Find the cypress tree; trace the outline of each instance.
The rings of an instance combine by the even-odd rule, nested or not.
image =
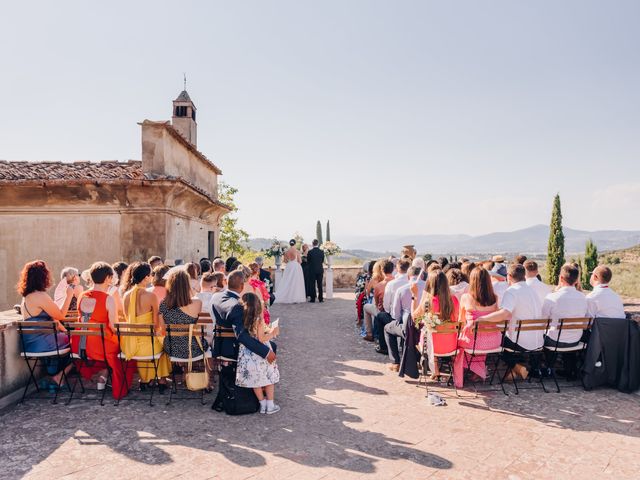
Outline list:
[[[557,285],[561,268],[565,262],[564,249],[564,236],[562,226],[562,218],[560,197],[557,193],[554,199],[553,208],[550,226],[550,231],[548,244],[547,265],[547,276],[546,280],[549,285]]]
[[[330,224],[329,220],[327,220],[326,231],[326,239],[328,243],[331,239],[330,238]]]
[[[597,247],[590,238],[586,243],[585,251],[583,268],[581,272],[582,276],[582,285],[583,289],[587,290],[591,290],[592,288],[590,284],[590,278],[593,271],[598,265],[598,254]]]
[[[323,244],[322,230],[320,221],[318,219],[316,227],[316,238],[318,241],[320,246],[321,245]]]

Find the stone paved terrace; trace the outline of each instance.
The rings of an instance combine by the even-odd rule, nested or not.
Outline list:
[[[96,402],[76,401],[67,406],[32,400],[0,415],[0,471],[4,479],[22,478],[41,479],[172,479],[350,479],[359,478],[404,479],[500,478],[517,479],[576,478],[640,478],[640,397],[607,390],[585,392],[578,388],[566,389],[560,394],[529,391],[507,397],[493,391],[475,398],[471,392],[462,392],[463,399],[448,395],[448,407],[429,407],[425,399],[425,390],[387,371],[386,359],[354,335],[352,294],[339,294],[337,298],[318,305],[276,306],[274,314],[281,317],[282,335],[278,342],[282,382],[276,393],[283,410],[278,415],[232,417],[217,413],[195,401],[177,401],[169,407],[159,400],[153,408],[141,401],[124,401],[118,408],[109,403],[101,408]]]

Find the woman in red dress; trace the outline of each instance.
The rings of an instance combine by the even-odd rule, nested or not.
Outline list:
[[[88,360],[80,369],[81,376],[88,378],[98,373],[103,377],[98,382],[100,388],[106,378],[105,371],[102,366],[92,366],[85,364],[93,361],[106,362],[112,373],[112,392],[113,398],[119,400],[128,393],[128,386],[131,382],[134,369],[128,368],[126,378],[119,358],[120,348],[114,325],[117,321],[117,309],[115,300],[107,293],[114,273],[110,265],[104,262],[97,262],[90,267],[90,274],[94,284],[91,289],[83,292],[78,301],[79,322],[90,323],[99,323],[104,325],[104,344],[101,336],[72,336],[72,352]]]

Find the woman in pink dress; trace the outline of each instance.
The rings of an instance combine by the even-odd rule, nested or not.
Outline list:
[[[266,286],[265,282],[261,281],[259,277],[260,271],[260,267],[256,262],[249,264],[249,270],[252,272],[248,282],[253,291],[262,301],[263,307],[262,311],[265,324],[269,326],[270,320],[269,305],[270,295]]]
[[[474,349],[474,334],[476,320],[497,310],[497,298],[494,292],[489,272],[481,267],[476,267],[470,274],[469,292],[462,295],[461,301],[459,322],[463,325],[458,341],[458,352],[454,365],[454,381],[457,388],[463,387],[464,370],[468,368],[481,379],[486,379],[486,355],[476,355],[472,358],[464,353],[464,349]],[[475,339],[475,348],[479,350],[486,350],[496,348],[501,345],[502,337],[500,332],[491,332],[487,333],[479,333]]]

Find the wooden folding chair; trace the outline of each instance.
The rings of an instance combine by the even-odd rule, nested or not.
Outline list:
[[[576,365],[582,386],[584,387],[583,379],[577,362],[586,350],[588,343],[580,341],[574,346],[566,347],[559,347],[557,344],[553,346],[545,346],[543,350],[550,352],[550,359],[548,367],[550,369],[552,378],[556,386],[558,394],[560,389],[555,372],[555,364],[559,354],[563,354],[575,352],[578,357],[576,361]],[[592,322],[592,318],[583,317],[578,318],[565,318],[559,320],[558,333],[558,341],[562,343],[562,331],[568,331],[578,330],[582,331],[589,330]],[[553,326],[548,329],[551,330]]]
[[[154,370],[154,377],[155,381],[151,386],[149,401],[150,406],[153,406],[153,396],[156,385],[159,381],[158,372],[158,362],[164,353],[162,349],[156,352],[155,343],[156,332],[153,324],[136,324],[124,322],[120,322],[115,324],[119,344],[122,345],[122,338],[137,337],[148,339],[151,345],[152,354],[147,356],[134,356],[128,359],[122,351],[119,355],[120,362],[125,373],[125,379],[120,389],[123,390],[126,385],[128,389],[132,386],[127,385],[126,373],[131,361],[152,363],[152,366],[143,368],[150,368]],[[122,390],[118,396],[122,398]],[[118,399],[116,405],[120,404]]]
[[[453,377],[454,367],[454,362],[458,352],[457,342],[460,329],[460,324],[456,322],[449,322],[442,325],[435,326],[435,330],[431,331],[425,330],[423,345],[422,360],[422,373],[426,376],[425,368],[428,363],[427,336],[431,334],[431,343],[433,350],[434,361],[439,363],[440,376],[448,376],[446,386],[453,385],[457,397],[458,393]],[[441,368],[446,365],[448,368],[448,373],[443,373]],[[425,385],[428,396],[429,391],[428,382],[425,378]]]
[[[22,320],[17,322],[18,331],[21,343],[21,356],[25,359],[30,375],[30,380],[25,387],[21,401],[24,402],[30,385],[33,383],[38,393],[40,390],[37,379],[35,375],[38,367],[38,363],[48,359],[52,359],[57,358],[60,362],[68,356],[70,352],[70,347],[58,343],[57,331],[55,322],[51,321],[28,321]],[[52,335],[55,340],[55,349],[50,351],[40,352],[31,352],[26,349],[25,335]],[[62,373],[62,380],[60,385],[64,384],[69,385],[67,376],[63,368]],[[56,404],[60,388],[56,388],[54,397],[52,403]],[[33,366],[29,361],[34,360]]]
[[[184,358],[176,357],[172,356],[172,339],[180,337],[189,337],[189,329],[190,325],[179,325],[167,325],[166,329],[169,348],[169,355],[171,363],[187,364],[189,360]],[[192,362],[202,362],[203,368],[207,369],[207,359],[211,358],[211,351],[209,347],[201,355],[192,357]],[[205,337],[205,326],[201,324],[195,324],[193,330],[193,337],[199,336],[201,343],[204,347]],[[169,399],[167,405],[171,404],[174,393],[177,394],[177,383],[174,370],[172,367],[172,381],[173,385],[170,391]],[[201,390],[201,402],[203,406],[206,403],[204,398],[205,390]],[[182,399],[193,399],[190,397],[185,397]]]
[[[547,332],[549,327],[550,321],[549,319],[531,319],[529,320],[521,320],[517,321],[516,332],[516,336],[514,343],[519,344],[519,340],[522,332],[539,332],[541,337],[544,338],[544,336]],[[509,353],[520,354],[530,358],[536,356],[542,359],[544,352],[542,345],[541,347],[531,350],[517,350],[505,347],[502,354],[504,359],[504,354]],[[516,378],[512,374],[511,379],[515,390],[515,394],[519,394],[519,389]],[[539,382],[545,392],[548,392],[543,381],[542,375],[540,375]],[[502,381],[504,382],[510,370],[507,368],[503,376]],[[529,376],[526,382],[531,383],[532,376]],[[525,389],[529,387],[519,387]]]
[[[500,333],[502,338],[507,328],[507,321],[495,322],[485,321],[480,318],[475,321],[473,334],[474,338],[473,348],[465,348],[464,353],[466,362],[470,367],[473,361],[479,361],[476,357],[485,356],[487,361],[489,356],[495,355],[496,359],[489,382],[491,386],[498,370],[499,363],[502,357],[503,348],[501,340],[499,346],[488,349],[482,349],[477,347],[478,339],[482,335],[487,335],[493,333]],[[498,374],[498,378],[502,392],[506,395],[508,395],[504,387],[502,376]],[[472,384],[477,394],[477,389],[476,382],[472,381]]]
[[[112,381],[112,369],[106,359],[106,350],[104,330],[105,325],[101,323],[81,322],[66,323],[66,328],[68,329],[70,340],[78,336],[80,348],[79,353],[71,353],[71,358],[75,366],[77,379],[71,388],[70,396],[66,403],[68,405],[73,398],[77,384],[79,383],[81,387],[81,392],[84,393],[85,389],[81,378],[80,369],[83,362],[89,363],[91,362],[104,363],[107,373],[106,384],[100,399],[100,405],[104,405],[104,400],[109,382]],[[103,351],[103,359],[95,359],[88,357],[82,348],[83,338],[85,342],[90,337],[100,337]]]

